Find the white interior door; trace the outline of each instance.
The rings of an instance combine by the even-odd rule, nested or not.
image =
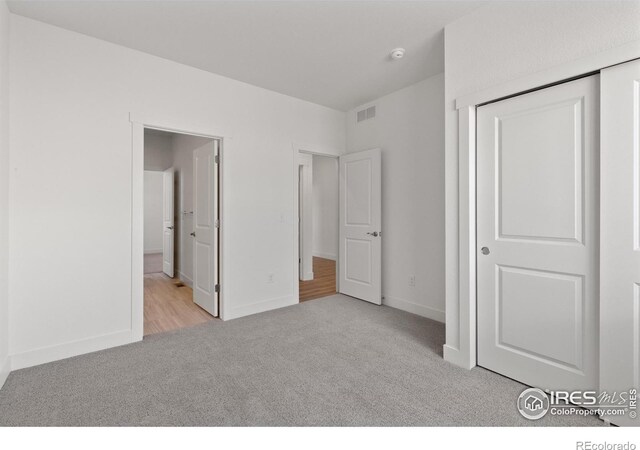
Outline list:
[[[532,386],[551,389],[596,389],[598,385],[598,184],[599,75],[595,75],[483,106],[477,109],[477,265],[478,364]]]
[[[170,277],[174,277],[174,188],[174,169],[170,168],[163,172],[163,272]]]
[[[600,325],[601,347],[601,390],[609,392],[623,392],[633,388],[640,391],[640,61],[636,60],[603,70],[601,74],[602,92],[602,109],[601,202],[601,318]],[[610,420],[619,425],[640,425],[640,418],[626,416],[609,416]]]
[[[381,224],[381,152],[379,148],[340,156],[340,211],[339,216],[340,224],[339,231],[340,237],[338,270],[339,274],[339,289],[341,293],[377,304],[381,304],[381,241],[382,237]]]
[[[195,303],[214,316],[218,316],[218,293],[216,289],[218,282],[217,252],[218,244],[217,211],[218,194],[217,169],[216,158],[219,142],[215,139],[210,145],[206,145],[195,150],[193,154],[194,186],[193,192],[194,198],[194,241],[193,294]]]

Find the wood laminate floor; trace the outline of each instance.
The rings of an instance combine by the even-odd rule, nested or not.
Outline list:
[[[313,257],[313,263],[314,279],[309,281],[299,281],[300,297],[300,302],[330,296],[336,294],[336,261],[317,257]]]
[[[196,325],[216,319],[194,303],[192,289],[185,285],[179,288],[176,284],[179,280],[170,278],[163,273],[144,274],[144,336]]]

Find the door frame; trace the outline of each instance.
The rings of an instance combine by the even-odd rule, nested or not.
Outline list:
[[[477,366],[477,316],[476,303],[477,299],[476,266],[477,247],[476,240],[476,110],[478,106],[596,73],[605,68],[640,58],[640,40],[573,61],[487,89],[460,97],[455,100],[458,144],[456,149],[446,154],[446,224],[446,342],[443,348],[444,359],[456,365],[469,369]]]
[[[302,152],[298,152],[298,179],[299,183],[298,196],[298,214],[297,216],[299,225],[298,229],[299,243],[298,247],[299,275],[299,279],[303,281],[309,281],[314,279],[313,262],[313,233],[309,236],[305,231],[305,227],[313,226],[313,218],[309,211],[312,212],[313,204],[313,163],[312,154]],[[309,268],[308,263],[309,260],[311,264]],[[302,205],[302,211],[299,209]]]
[[[324,148],[319,148],[318,146],[296,143],[292,144],[292,174],[293,196],[293,255],[292,259],[293,265],[293,294],[295,303],[300,303],[299,286],[299,273],[300,275],[299,262],[300,257],[299,250],[299,241],[300,237],[298,220],[299,216],[299,166],[301,165],[299,161],[299,153],[333,158],[337,160],[343,153],[332,149]],[[339,269],[339,247],[336,263],[336,274]],[[339,281],[336,275],[336,291],[339,292]]]
[[[225,222],[226,216],[224,212],[225,198],[225,179],[223,167],[224,153],[232,146],[232,136],[208,127],[193,128],[183,123],[177,124],[171,121],[166,121],[156,118],[142,116],[132,112],[129,117],[132,133],[131,216],[131,342],[143,340],[144,326],[144,269],[143,265],[144,245],[143,239],[144,213],[143,209],[144,203],[144,128],[216,139],[220,141],[219,149],[218,184],[218,217],[220,221],[218,245],[218,264],[220,288],[219,297],[219,317],[224,321],[228,303],[223,293],[227,278],[225,270],[228,254],[225,250]]]

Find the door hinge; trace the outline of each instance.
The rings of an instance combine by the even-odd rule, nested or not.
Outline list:
[[[220,291],[220,286],[221,285],[217,284],[215,285],[215,289],[214,289],[216,293],[219,293]]]
[[[218,164],[219,164],[219,155],[215,155],[214,158],[215,163]]]
[[[217,219],[215,221],[215,228],[220,228],[220,221],[221,220]]]

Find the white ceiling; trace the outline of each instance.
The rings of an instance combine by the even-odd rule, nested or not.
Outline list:
[[[344,111],[443,71],[444,67],[444,25],[482,6],[486,2],[470,1],[149,1],[42,1],[20,0],[10,2],[10,9],[14,13],[272,90]],[[405,58],[399,61],[390,61],[389,53],[395,47],[403,47],[407,50]]]

